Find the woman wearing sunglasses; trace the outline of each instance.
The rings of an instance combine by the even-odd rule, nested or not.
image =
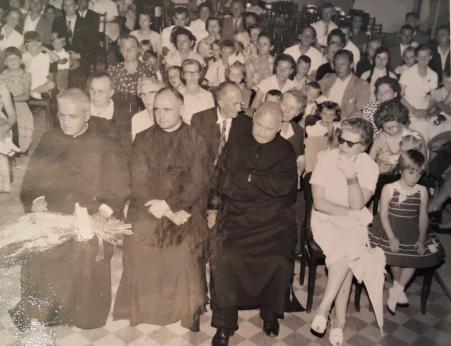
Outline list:
[[[343,345],[343,331],[346,321],[346,311],[350,293],[354,269],[349,260],[360,257],[359,251],[363,251],[367,242],[367,226],[371,221],[371,215],[365,206],[371,198],[374,192],[379,173],[378,165],[365,152],[371,143],[373,135],[372,125],[368,121],[361,119],[348,119],[343,121],[341,127],[337,132],[338,147],[320,152],[317,158],[317,162],[310,181],[312,187],[313,203],[313,209],[311,219],[311,227],[314,239],[321,248],[326,257],[326,264],[328,271],[328,279],[326,289],[311,326],[313,334],[325,335],[330,311],[335,301],[335,310],[334,315],[330,317],[332,328],[328,339],[332,345]],[[382,279],[385,264],[381,263],[373,269],[376,274],[380,270]],[[382,294],[382,285],[380,292]]]

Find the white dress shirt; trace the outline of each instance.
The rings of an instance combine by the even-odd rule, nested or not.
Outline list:
[[[9,47],[12,47],[21,48],[24,42],[23,37],[18,31],[14,30],[8,35],[10,36],[6,36],[4,26],[3,26],[1,30],[1,34],[3,38],[0,42],[0,50],[3,50]]]
[[[330,90],[328,96],[331,101],[335,102],[341,106],[342,102],[346,87],[347,87],[353,75],[351,74],[343,80],[337,76],[336,80]]]
[[[28,31],[36,31],[36,28],[41,16],[39,16],[34,20],[32,20],[30,14],[28,14],[25,18],[23,30],[24,33]]]
[[[311,60],[310,74],[311,73],[317,70],[321,65],[327,62],[327,60],[319,50],[313,47],[310,47],[306,53],[302,54],[299,48],[299,44],[297,44],[285,49],[284,54],[287,54],[293,57],[296,63],[297,62],[300,56],[304,55],[308,56]]]

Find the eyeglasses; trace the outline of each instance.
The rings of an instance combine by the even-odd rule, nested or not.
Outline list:
[[[355,142],[354,142],[346,140],[340,136],[338,138],[338,142],[339,144],[343,144],[346,143],[349,148],[351,148],[355,145],[357,144],[361,144],[362,142],[363,141]]]

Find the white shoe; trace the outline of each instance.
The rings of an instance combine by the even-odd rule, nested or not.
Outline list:
[[[322,336],[325,332],[327,328],[328,318],[323,316],[324,315],[317,314],[319,315],[316,315],[311,324],[311,329],[314,334]]]
[[[341,346],[343,343],[343,329],[341,328],[333,328],[330,333],[329,336],[329,342],[334,346]]]
[[[389,290],[389,292],[387,300],[387,307],[390,313],[395,314],[396,310],[396,307],[399,302],[400,297],[403,292],[403,288],[396,282],[395,281],[393,285]]]
[[[403,290],[400,295],[398,299],[398,304],[401,305],[409,305],[409,301],[407,296],[404,290]]]

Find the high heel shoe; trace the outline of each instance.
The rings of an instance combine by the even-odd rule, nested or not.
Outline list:
[[[328,320],[328,318],[323,316],[324,315],[316,315],[311,324],[311,333],[315,335],[321,337],[325,334],[327,326]]]
[[[342,346],[343,342],[343,329],[341,328],[332,328],[329,337],[329,342],[334,346]]]

